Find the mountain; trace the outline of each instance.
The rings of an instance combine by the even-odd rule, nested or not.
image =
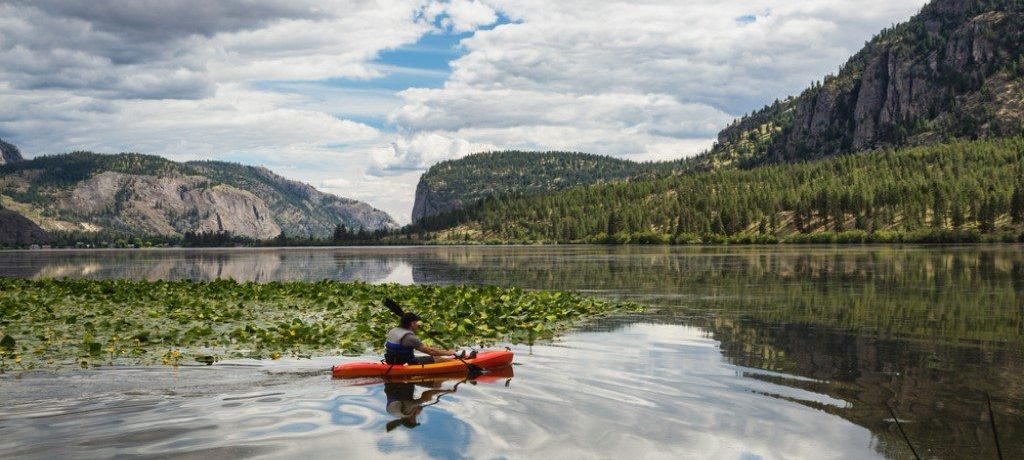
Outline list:
[[[425,173],[417,187],[413,222],[465,206],[484,197],[512,193],[548,192],[607,181],[646,177],[667,171],[686,172],[812,160],[840,154],[962,140],[1010,137],[1024,133],[1024,24],[1024,3],[1019,0],[935,0],[906,22],[885,30],[866,43],[840,70],[796,96],[777,101],[737,121],[721,131],[713,149],[692,159],[659,164],[640,164],[582,154],[503,152],[476,155],[436,165]]]
[[[650,178],[669,173],[681,167],[680,162],[640,163],[605,156],[568,152],[541,152],[501,151],[473,154],[460,159],[446,161],[436,164],[421,176],[417,188],[412,217],[413,223],[466,206],[486,197],[513,194],[529,194],[562,190],[572,187],[633,178]]]
[[[1024,2],[1017,0],[934,0],[907,22],[882,31],[838,71],[797,96],[777,101],[723,129],[713,149],[692,159],[676,162],[672,174],[653,179],[585,186],[541,195],[492,198],[424,221],[414,231],[439,240],[507,242],[626,242],[690,241],[725,236],[759,235],[768,238],[797,238],[804,234],[848,231],[922,233],[952,231],[1020,233],[1024,219],[1024,53]],[[478,187],[487,181],[464,179],[465,187]],[[464,171],[470,178],[486,174],[468,168]],[[476,188],[458,190],[464,196],[473,196]]]
[[[130,153],[107,155],[85,152],[41,157],[0,166],[0,205],[26,216],[45,230],[94,232],[104,230],[134,235],[155,235],[178,236],[188,231],[201,232],[226,231],[236,235],[259,239],[273,238],[283,232],[290,236],[330,236],[337,224],[370,230],[396,228],[397,224],[389,215],[364,203],[323,193],[308,185],[283,178],[265,168],[210,161],[179,163],[155,156]]]
[[[716,147],[696,160],[711,166],[750,166],[767,163],[810,160],[833,155],[889,147],[929,144],[954,139],[972,139],[1014,136],[1024,132],[1024,10],[1021,0],[935,0],[906,22],[880,32],[839,70],[795,97],[776,102],[733,123],[719,134]]]
[[[894,232],[909,234],[920,232],[920,239],[959,239],[967,232],[975,239],[988,232],[1015,239],[1024,227],[1024,137],[965,141],[838,156],[817,161],[768,165],[755,168],[721,168],[706,172],[673,175],[652,180],[625,181],[574,188],[547,194],[490,198],[450,213],[425,219],[416,227],[407,230],[438,241],[477,241],[497,243],[571,242],[614,243],[678,243],[718,241],[727,236],[745,236],[736,241],[770,241],[833,232],[857,231],[847,236],[863,242],[871,232],[875,241],[900,241]]]
[[[27,246],[33,244],[46,244],[49,240],[49,235],[33,222],[21,215],[13,211],[0,207],[0,247],[8,246],[19,247]]]
[[[23,161],[22,155],[17,147],[0,139],[0,165],[21,161]]]

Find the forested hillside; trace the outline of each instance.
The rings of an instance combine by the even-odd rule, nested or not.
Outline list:
[[[667,163],[639,164],[581,154],[506,152],[477,155],[440,164],[425,173],[418,187],[412,222],[464,206],[484,197],[513,193],[535,193],[634,177],[651,177],[660,172],[690,172],[729,168],[748,168],[768,164],[813,160],[841,154],[963,140],[1020,136],[1024,130],[1024,4],[1019,0],[934,0],[908,21],[881,31],[833,75],[829,75],[795,97],[778,100],[728,126],[719,135],[714,148],[694,158]]]
[[[1024,220],[1024,138],[959,142],[835,157],[817,162],[775,165],[745,170],[729,169],[650,180],[574,188],[560,193],[489,199],[468,208],[425,220],[407,232],[426,234],[439,240],[522,242],[690,242],[711,236],[760,235],[775,238],[819,232],[860,231],[859,235],[884,231],[968,230],[984,233],[1021,230]]]
[[[571,187],[632,178],[652,178],[660,174],[667,174],[682,168],[682,161],[641,163],[604,156],[570,152],[537,152],[503,151],[474,154],[457,160],[445,161],[432,166],[421,178],[418,184],[412,218],[414,223],[424,218],[456,209],[486,197],[510,194],[527,194],[561,190]]]
[[[410,233],[422,232],[434,239],[514,242],[659,242],[714,241],[716,237],[812,240],[801,235],[855,231],[853,239],[886,239],[877,232],[958,232],[956,237],[1021,230],[1024,207],[1021,135],[1024,131],[1024,2],[1017,0],[934,0],[909,21],[884,30],[865,44],[837,73],[817,82],[798,96],[775,102],[723,129],[713,149],[690,160],[674,162],[660,178],[586,187],[587,182],[561,183],[559,188],[580,187],[541,196],[499,196],[503,190],[485,187],[492,182],[485,167],[466,168],[463,181],[448,184],[450,196],[496,196],[462,212],[454,211],[421,221]],[[533,179],[525,170],[523,181]],[[538,172],[537,181],[548,179]]]

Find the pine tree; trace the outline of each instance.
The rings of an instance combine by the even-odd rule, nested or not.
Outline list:
[[[1024,189],[1019,182],[1015,187],[1011,200],[1010,214],[1012,219],[1012,222],[1017,225],[1024,223]]]
[[[951,207],[950,214],[952,226],[953,228],[958,230],[963,227],[966,222],[965,221],[964,211],[961,203],[959,199],[954,199]]]
[[[333,234],[333,241],[339,242],[347,240],[349,233],[347,229],[343,224],[339,223],[335,227]]]
[[[979,230],[983,233],[992,233],[995,229],[996,206],[994,197],[987,197],[981,205],[978,214],[978,218]]]
[[[607,222],[606,231],[608,235],[614,235],[622,231],[622,221],[617,212],[613,211],[610,214]]]

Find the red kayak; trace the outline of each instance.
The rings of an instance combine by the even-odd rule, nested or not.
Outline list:
[[[391,383],[417,383],[421,384],[450,381],[457,382],[467,378],[467,373],[464,371],[460,373],[450,374],[420,375],[408,376],[392,376],[381,378],[359,378],[366,384],[374,384],[382,382]],[[505,367],[494,368],[486,370],[484,374],[477,376],[473,376],[469,380],[479,383],[493,383],[514,378],[514,370],[513,366],[503,366]]]
[[[358,362],[341,364],[334,367],[332,373],[334,378],[385,377],[393,377],[468,373],[467,365],[458,359],[446,362],[431,364],[390,365],[378,362]],[[513,359],[513,352],[504,350],[480,351],[475,359],[466,359],[465,363],[471,364],[485,370],[509,366]]]

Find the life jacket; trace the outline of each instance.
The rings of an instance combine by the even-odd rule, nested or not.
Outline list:
[[[409,335],[414,333],[406,329],[400,328],[395,328],[388,333],[387,340],[385,344],[385,353],[384,355],[385,363],[395,365],[406,364],[415,361],[414,348],[403,346],[401,342]]]

